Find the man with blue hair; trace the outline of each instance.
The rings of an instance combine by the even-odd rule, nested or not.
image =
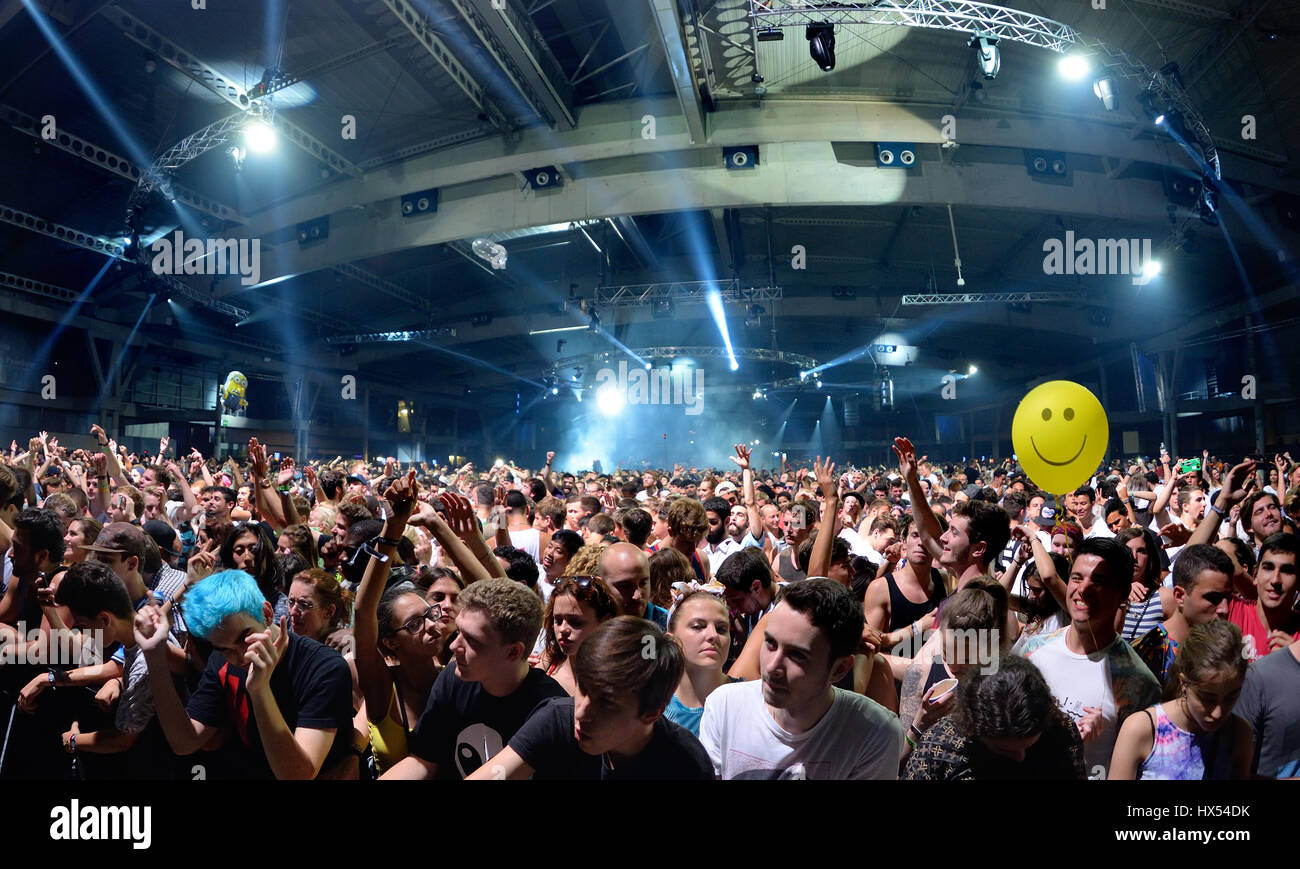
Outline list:
[[[350,760],[352,706],[350,670],[339,652],[314,640],[291,632],[285,619],[277,626],[272,623],[272,609],[250,574],[229,569],[197,582],[183,599],[184,615],[189,632],[205,639],[214,647],[198,686],[187,704],[182,703],[167,675],[166,640],[169,622],[167,609],[150,605],[141,610],[135,620],[135,639],[146,658],[154,687],[156,715],[175,754],[189,755],[208,745],[219,732],[234,730],[226,742],[230,764],[223,763],[221,772],[233,771],[234,777],[292,779],[313,779],[323,772],[336,776],[343,763]]]

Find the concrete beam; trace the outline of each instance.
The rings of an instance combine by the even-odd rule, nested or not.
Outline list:
[[[305,249],[286,243],[263,253],[262,275],[264,284],[363,258],[517,228],[619,216],[773,204],[807,207],[829,206],[920,205],[1032,211],[1152,225],[1163,229],[1167,222],[1167,202],[1160,182],[1134,179],[1118,181],[1076,169],[1071,186],[1054,186],[1030,182],[1023,165],[989,163],[949,166],[927,161],[911,172],[839,162],[828,140],[767,145],[758,170],[732,173],[713,160],[681,160],[676,167],[664,167],[633,158],[608,161],[543,197],[519,190],[511,178],[445,190],[435,219],[409,220],[396,207],[364,211],[351,209],[332,215],[330,243]]]
[[[693,145],[690,132],[675,100],[659,98],[593,104],[581,110],[578,128],[570,131],[525,130],[514,143],[498,137],[417,156],[295,198],[252,215],[244,232],[250,237],[264,237],[302,221],[385,200],[398,200],[403,193],[435,187],[444,189],[509,176],[543,165],[587,164],[610,159],[702,150],[701,159],[721,167],[721,146],[807,142],[864,142],[901,140],[937,144],[942,141],[938,120],[945,109],[867,101],[768,100],[759,108],[750,103],[725,104],[711,115],[712,144]],[[962,118],[957,127],[962,145],[1022,149],[1054,150],[1187,169],[1181,153],[1156,140],[1132,138],[1128,124],[1087,120],[1052,119],[1012,116],[1008,118]],[[1300,195],[1300,180],[1281,178],[1273,168],[1224,155],[1224,178]],[[644,139],[642,118],[648,114],[656,119],[656,137]]]

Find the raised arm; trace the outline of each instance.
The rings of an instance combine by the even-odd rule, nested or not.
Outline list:
[[[447,522],[434,510],[421,508],[421,512],[409,520],[408,524],[426,527],[433,535],[442,551],[446,552],[460,571],[467,584],[492,577],[487,567],[477,559],[472,551]],[[445,504],[457,496],[448,493],[439,496]],[[470,512],[472,518],[472,508]]]
[[[753,480],[753,472],[751,463],[752,453],[751,447],[737,443],[734,447],[737,455],[729,458],[742,469],[743,490],[743,503],[747,511],[750,533],[761,545],[765,545],[766,534],[762,526],[761,515],[756,501]]]
[[[499,561],[488,547],[480,531],[473,508],[468,499],[461,496],[448,493],[440,496],[446,506],[447,524],[451,529],[464,543],[476,561],[493,577],[507,578],[504,570]]]
[[[908,486],[911,500],[911,508],[923,544],[934,559],[938,560],[942,557],[943,546],[939,539],[942,534],[941,525],[926,501],[918,473],[916,451],[909,439],[904,437],[896,437],[893,449],[899,460],[899,468]]]
[[[170,672],[167,648],[167,637],[170,627],[167,611],[170,607],[160,608],[149,603],[137,613],[134,630],[136,641],[146,658],[154,697],[156,715],[172,751],[181,756],[192,754],[208,742],[217,733],[217,728],[192,719],[176,691]]]
[[[819,455],[814,461],[814,472],[824,499],[822,511],[822,517],[817,537],[810,556],[807,576],[828,576],[831,563],[839,506],[839,497],[834,464],[828,457],[824,465]]]
[[[1192,534],[1187,544],[1212,543],[1216,538],[1220,524],[1234,506],[1244,500],[1247,495],[1247,484],[1255,470],[1256,464],[1255,460],[1247,459],[1230,470],[1207,515],[1200,523]]]
[[[177,512],[176,521],[182,523],[189,521],[201,511],[193,490],[193,486],[176,461],[169,461],[166,466],[168,470],[176,479],[181,490],[183,505]]]
[[[248,446],[251,470],[254,479],[255,501],[259,513],[271,526],[277,532],[287,526],[279,498],[269,477],[269,464],[264,446],[255,437],[250,439]]]
[[[371,557],[357,591],[354,607],[355,660],[359,682],[371,721],[377,724],[387,716],[392,700],[393,678],[383,657],[378,650],[379,632],[377,609],[384,592],[390,568],[388,560]],[[392,507],[392,514],[385,520],[377,548],[381,555],[390,558],[397,548],[383,540],[398,540],[405,528],[418,494],[418,487],[411,472],[407,477],[396,480],[384,495]]]

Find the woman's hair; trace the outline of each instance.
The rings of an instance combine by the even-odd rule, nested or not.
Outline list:
[[[1249,544],[1237,537],[1221,537],[1218,542],[1227,542],[1233,548],[1237,561],[1247,573],[1251,573],[1254,569],[1256,562],[1255,554],[1253,549]]]
[[[1115,535],[1116,541],[1126,546],[1129,540],[1141,538],[1145,541],[1148,558],[1144,575],[1140,580],[1149,588],[1154,588],[1160,584],[1160,574],[1161,566],[1159,553],[1161,548],[1153,533],[1148,527],[1134,526],[1120,531]],[[1060,576],[1068,576],[1068,572]]]
[[[673,583],[693,581],[696,577],[689,560],[679,551],[671,547],[665,547],[652,554],[649,558],[651,601],[657,606],[668,608],[672,601],[672,587]]]
[[[1175,699],[1183,693],[1184,684],[1193,687],[1226,676],[1244,679],[1248,665],[1243,649],[1243,638],[1239,627],[1225,620],[1215,619],[1192,629],[1180,645],[1166,682],[1165,700]]]
[[[412,595],[424,602],[424,596],[421,589],[409,582],[400,582],[385,590],[377,606],[377,615],[379,646],[380,653],[392,655],[394,650],[386,645],[385,641],[393,637],[398,633],[400,625],[394,625],[394,614],[397,602],[406,595]]]
[[[308,567],[316,567],[319,563],[319,556],[314,532],[304,524],[297,524],[285,528],[279,533],[290,540],[290,549],[300,555]]]
[[[943,603],[939,628],[949,630],[990,630],[999,629],[1005,624],[1008,610],[1008,593],[1000,583],[986,576],[981,576],[972,580],[965,586],[948,597]]]
[[[1068,518],[1059,521],[1054,525],[1050,532],[1053,537],[1059,534],[1066,536],[1068,540],[1070,552],[1073,552],[1083,542],[1084,538],[1082,528],[1073,520]]]
[[[264,620],[263,607],[266,599],[254,578],[246,572],[239,570],[226,570],[213,574],[192,586],[184,597],[183,614],[187,628],[190,632],[206,640],[212,631],[227,617],[239,613],[245,613],[259,622]]]
[[[967,738],[1026,738],[1042,732],[1060,712],[1045,680],[1035,665],[1021,656],[1005,656],[994,672],[986,673],[980,668],[971,668],[961,678],[954,715],[955,723]]]
[[[673,501],[668,508],[666,520],[671,535],[699,536],[708,531],[708,522],[704,506],[700,501],[686,497],[681,497]]]
[[[334,611],[327,628],[328,632],[333,632],[350,624],[353,599],[352,593],[341,585],[336,577],[319,568],[311,568],[298,573],[292,580],[312,585],[315,594],[320,599],[322,607],[334,606]]]
[[[669,618],[668,631],[675,633],[682,612],[686,605],[695,600],[707,600],[721,608],[724,614],[728,619],[728,626],[730,630],[729,615],[729,610],[725,602],[715,594],[707,591],[697,591],[689,594],[674,608]]]
[[[562,576],[568,577],[575,576],[598,575],[601,558],[607,546],[603,544],[594,544],[581,546],[573,555],[564,570]]]
[[[88,543],[93,544],[98,537],[103,527],[102,523],[95,519],[87,517],[78,517],[72,521],[81,525],[83,539]]]
[[[267,600],[273,600],[275,593],[285,591],[284,575],[276,558],[276,546],[260,523],[248,522],[235,525],[221,545],[219,559],[223,566],[233,565],[233,551],[235,544],[241,537],[250,534],[256,538],[258,546],[252,573]]]
[[[275,557],[285,584],[286,591],[298,573],[308,570],[309,566],[299,553],[291,551],[287,553],[277,553]]]
[[[411,581],[427,593],[438,580],[443,578],[450,579],[462,590],[466,587],[464,580],[456,570],[450,568],[422,566]]]
[[[1031,618],[1045,619],[1062,608],[1050,591],[1045,590],[1042,602],[1031,612],[1026,612],[1027,616]],[[1068,559],[1061,555],[1049,552],[1048,554],[1052,561],[1058,577],[1069,577],[1070,565]],[[1023,577],[1027,585],[1029,578],[1037,578],[1041,581],[1041,576],[1036,561],[1032,558],[1026,565]],[[1030,607],[1027,601],[1023,606]]]
[[[680,681],[685,665],[684,653],[680,645],[668,638],[654,623],[633,616],[623,615],[602,623],[584,641],[578,651],[574,663],[575,682],[582,695],[596,699],[615,701],[632,696],[636,698],[638,715],[661,714],[671,699]]]
[[[207,520],[200,530],[206,535],[209,541],[216,541],[219,547],[223,545],[230,534],[234,527],[234,523],[228,521],[216,520]]]
[[[622,610],[620,597],[600,577],[591,577],[588,583],[584,578],[582,586],[573,578],[563,578],[557,583],[546,604],[543,619],[545,646],[544,657],[550,664],[559,664],[566,657],[560,648],[555,634],[553,620],[556,601],[560,596],[568,596],[589,607],[594,611],[598,623],[620,615]]]

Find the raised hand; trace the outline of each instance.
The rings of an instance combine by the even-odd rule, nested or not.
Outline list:
[[[834,464],[828,456],[824,465],[818,455],[814,462],[814,473],[824,498],[829,499],[837,495],[835,468]]]
[[[187,564],[187,574],[188,580],[191,584],[199,581],[207,577],[214,571],[218,558],[219,542],[211,539],[204,549],[191,555]]]
[[[891,565],[895,564],[903,557],[904,551],[904,544],[901,542],[896,542],[886,547],[882,555],[886,562]]]
[[[161,463],[170,443],[170,437],[162,437],[160,440],[158,452],[158,458],[160,465]]]
[[[281,461],[278,476],[278,481],[279,485],[286,485],[293,479],[295,470],[294,460],[290,457],[287,457]]]
[[[97,424],[93,424],[91,427],[91,434],[95,436],[102,447],[107,446],[109,440],[103,428]]]
[[[741,444],[735,444],[734,446],[737,456],[729,456],[730,460],[737,464],[742,470],[751,469],[751,463],[752,449],[748,446]]]
[[[140,647],[141,651],[146,653],[166,646],[170,623],[167,612],[153,603],[149,603],[137,612],[133,631],[136,643]]]
[[[1127,483],[1125,479],[1121,477],[1116,486],[1116,497],[1122,501],[1127,501],[1129,496]]]
[[[269,472],[269,464],[267,457],[265,446],[260,444],[255,436],[249,440],[249,453],[250,463],[252,467],[253,475],[259,479],[265,478]]]
[[[1251,484],[1255,479],[1256,464],[1254,460],[1248,459],[1231,468],[1223,484],[1223,497],[1231,504],[1238,503],[1246,498]]]
[[[1181,524],[1176,522],[1160,527],[1158,533],[1163,536],[1169,539],[1174,546],[1181,546],[1186,544],[1190,539],[1192,535],[1192,530]]]
[[[419,493],[419,488],[414,471],[410,471],[405,476],[397,478],[386,490],[383,497],[392,508],[392,519],[406,523],[414,509]]]
[[[313,489],[316,487],[318,479],[314,466],[308,465],[303,468],[303,474],[304,478]]]
[[[476,535],[480,532],[473,508],[468,499],[460,495],[448,492],[440,496],[443,501],[445,509],[445,521],[452,531],[463,540],[471,534]]]
[[[264,632],[250,634],[245,640],[247,647],[245,659],[248,670],[246,685],[249,694],[268,691],[271,676],[288,645],[289,639],[288,616],[282,616],[279,625],[272,625]]]
[[[899,460],[899,469],[905,480],[910,480],[917,472],[918,463],[915,448],[909,439],[904,437],[896,437],[892,448]]]

